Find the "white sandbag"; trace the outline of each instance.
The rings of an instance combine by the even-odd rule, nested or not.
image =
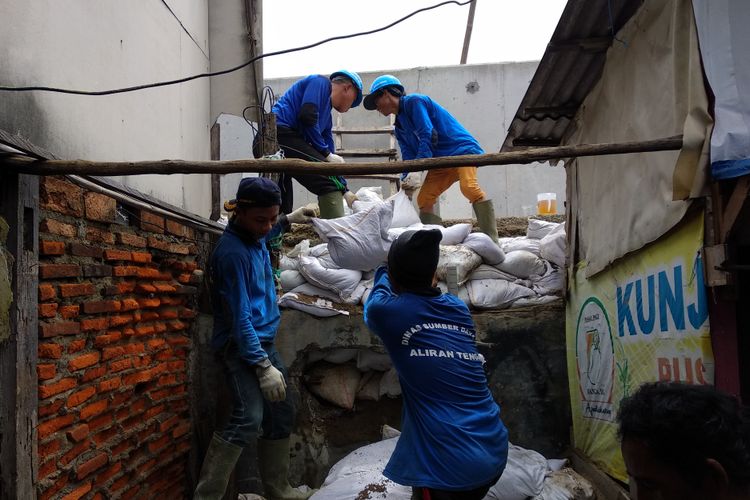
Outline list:
[[[439,260],[437,268],[437,274],[438,280],[447,282],[446,278],[449,268],[455,266],[457,270],[458,278],[458,285],[465,283],[472,271],[473,271],[482,264],[482,258],[473,250],[463,245],[459,245],[443,246],[441,243]]]
[[[378,204],[378,202],[365,202],[357,200],[352,203],[351,209],[353,214],[354,214],[366,211],[372,208]]]
[[[390,228],[400,228],[409,226],[420,222],[419,214],[418,213],[411,201],[403,190],[402,190],[389,198],[394,203],[392,222],[391,220]]]
[[[331,291],[335,293],[341,301],[346,301],[355,291],[361,280],[361,271],[346,269],[327,269],[323,267],[319,260],[313,257],[301,256],[299,269],[301,273],[307,281],[317,286]]]
[[[359,286],[362,287],[362,294],[360,300],[360,305],[364,305],[371,292],[374,285],[374,278],[370,278],[368,279],[364,279],[361,281]],[[363,279],[365,275],[363,272]]]
[[[355,398],[362,374],[356,367],[350,364],[321,364],[312,367],[303,377],[306,386],[311,393],[339,407],[350,410],[354,407]]]
[[[340,301],[338,295],[331,291],[314,285],[310,283],[305,283],[291,290],[292,293],[301,294],[314,297],[319,297],[327,299],[333,301]]]
[[[567,466],[559,471],[549,472],[544,482],[542,490],[533,500],[593,500],[597,498],[594,488],[590,482]]]
[[[358,349],[354,348],[338,348],[325,352],[322,359],[330,363],[337,364],[341,364],[355,359],[358,353]]]
[[[502,262],[505,257],[503,250],[486,234],[479,232],[475,232],[467,235],[462,244],[470,248],[480,255],[485,263],[493,266]]]
[[[522,250],[530,252],[540,257],[540,251],[541,241],[536,239],[531,239],[524,236],[520,237],[504,238],[500,239],[500,246],[506,255],[511,252]]]
[[[444,227],[440,225],[428,224],[423,224],[422,229],[439,229],[444,234],[439,245],[457,245],[462,243],[470,233],[472,228],[472,225],[468,223],[461,223],[459,224],[455,224],[449,227]]]
[[[305,239],[300,242],[290,251],[286,254],[290,258],[297,258],[303,255],[308,255],[310,248],[310,243],[309,239]]]
[[[511,304],[510,308],[515,308],[529,306],[534,306],[543,305],[558,301],[562,301],[560,297],[553,295],[536,295],[534,296],[524,297],[517,300]]]
[[[372,288],[367,288],[363,294],[362,298],[360,302],[361,305],[364,306],[368,299],[372,290]]]
[[[360,187],[355,194],[358,200],[363,202],[370,203],[374,203],[378,202],[382,203],[384,200],[383,194],[381,186],[370,186],[366,187]]]
[[[291,258],[286,255],[281,255],[279,263],[279,269],[281,272],[288,271],[298,271],[298,258]]]
[[[388,425],[389,424],[384,424],[381,428],[381,439],[385,440],[390,438],[397,437],[401,435],[401,431]]]
[[[469,275],[469,280],[492,279],[502,279],[507,281],[514,282],[520,279],[493,266],[485,264],[482,264]]]
[[[472,280],[467,283],[467,287],[472,305],[476,308],[481,309],[501,309],[509,307],[511,303],[523,297],[527,297],[536,295],[534,291],[526,287],[503,280]]]
[[[328,243],[322,243],[309,249],[307,256],[317,258],[322,266],[327,269],[341,269],[332,259],[328,250]]]
[[[548,272],[543,276],[532,280],[533,282],[532,288],[538,295],[563,295],[565,287],[565,274],[564,269],[549,266]]]
[[[528,219],[528,223],[526,235],[528,238],[541,240],[541,239],[548,234],[553,230],[558,227],[560,223],[551,222],[538,219],[533,219]]]
[[[471,307],[471,303],[467,288],[465,284],[458,286],[458,293],[457,297],[468,307]],[[442,281],[437,282],[437,287],[444,293],[449,293],[449,291],[446,283]]]
[[[320,297],[297,293],[291,291],[284,294],[278,301],[279,306],[297,310],[319,317],[329,317],[339,314],[348,316],[350,312],[336,308],[334,304],[331,300]]]
[[[541,493],[543,488],[547,466],[545,458],[537,452],[509,444],[508,456],[506,467],[498,481],[489,490],[483,500],[525,500],[529,497],[533,497]]]
[[[373,286],[370,284],[368,289],[367,281],[360,281],[357,285],[353,292],[348,296],[343,298],[342,301],[346,304],[352,305],[361,303],[362,298],[367,290]]]
[[[547,268],[544,261],[532,253],[521,250],[506,253],[505,260],[496,266],[500,270],[521,278],[528,278],[533,275],[543,276]]]
[[[287,292],[305,283],[306,281],[303,275],[299,271],[295,270],[283,270],[280,274],[280,283],[283,291]]]
[[[365,372],[371,370],[384,371],[389,370],[392,366],[391,359],[387,353],[378,353],[368,349],[364,348],[358,350],[356,365],[359,370]]]
[[[336,219],[312,219],[312,223],[316,231],[322,239],[328,243],[328,250],[334,262],[343,269],[365,270],[371,270],[387,260],[387,254],[390,247],[391,241],[388,237],[388,232],[393,214],[393,201],[373,207],[367,211]]]
[[[380,397],[380,381],[382,377],[382,372],[374,371],[369,371],[364,373],[363,374],[355,398],[356,400],[375,401],[379,401]]]
[[[396,484],[384,477],[382,473],[395,448],[398,436],[356,449],[333,466],[320,489],[312,495],[309,500],[350,500],[354,499],[391,500],[411,500],[411,487]]]
[[[381,397],[385,395],[386,396],[393,398],[397,397],[401,395],[401,387],[396,369],[392,366],[388,371],[384,372],[380,382],[379,392]]]
[[[540,253],[541,257],[551,262],[560,267],[565,267],[566,259],[566,251],[567,239],[565,231],[565,224],[561,223],[554,229],[540,240]]]

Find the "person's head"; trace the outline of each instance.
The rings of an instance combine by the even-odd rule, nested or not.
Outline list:
[[[270,179],[262,177],[249,177],[241,180],[237,191],[236,198],[224,204],[225,209],[233,213],[232,222],[256,238],[262,238],[270,232],[277,220],[281,203],[281,194],[278,185]]]
[[[390,279],[397,290],[418,290],[433,287],[435,282],[435,275],[439,258],[439,244],[442,238],[442,232],[436,228],[429,230],[409,230],[404,232],[392,243],[388,255],[388,271]]]
[[[357,73],[346,70],[341,70],[331,74],[330,79],[332,83],[331,97],[332,107],[341,113],[347,112],[351,108],[357,107],[362,102],[363,96],[363,87],[361,79]]]
[[[631,497],[635,500],[661,499],[671,500],[750,498],[750,421],[747,408],[743,409],[736,399],[711,387],[665,382],[643,384],[635,393],[621,403],[618,418],[622,452],[630,479]]]
[[[404,87],[398,79],[391,75],[381,75],[374,80],[370,88],[370,92],[364,99],[364,107],[369,110],[377,110],[385,116],[398,113],[400,99],[405,93]]]

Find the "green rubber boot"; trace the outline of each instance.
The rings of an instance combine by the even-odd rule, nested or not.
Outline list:
[[[220,500],[224,495],[230,477],[237,461],[242,451],[242,447],[238,446],[223,439],[218,434],[214,433],[203,462],[198,483],[193,498],[195,500]]]
[[[498,242],[497,222],[495,216],[492,200],[484,200],[473,203],[473,206],[477,219],[480,231],[486,234],[496,243]]]
[[[307,500],[316,490],[304,492],[290,486],[288,476],[290,458],[289,451],[289,438],[274,440],[258,439],[258,460],[259,470],[264,489],[264,496],[269,500]]]
[[[420,212],[419,215],[420,221],[424,224],[431,224],[442,225],[443,221],[442,221],[441,217],[433,213],[427,212]]]
[[[341,191],[335,191],[322,195],[318,195],[318,202],[320,214],[320,218],[325,219],[332,219],[342,217],[344,216],[343,195]]]

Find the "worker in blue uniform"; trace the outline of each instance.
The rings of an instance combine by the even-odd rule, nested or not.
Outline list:
[[[396,483],[412,487],[414,500],[481,500],[504,470],[508,451],[508,433],[500,417],[500,410],[489,389],[483,365],[485,358],[477,351],[475,327],[467,306],[453,295],[441,293],[435,286],[441,231],[434,229],[403,232],[390,248],[386,265],[376,271],[374,286],[365,304],[364,319],[368,327],[381,338],[398,373],[403,397],[402,432],[383,474]]]
[[[398,79],[391,75],[381,75],[373,81],[369,93],[364,99],[364,107],[369,110],[376,110],[385,116],[395,115],[395,133],[403,160],[475,154],[484,154],[483,150],[475,138],[444,108],[428,96],[420,94],[406,94],[404,87]],[[461,192],[472,205],[481,231],[497,242],[498,238],[497,225],[492,200],[488,199],[478,183],[476,165],[429,170],[417,197],[417,202],[422,222],[437,224],[442,222],[440,217],[434,213],[436,202],[441,194],[458,180]],[[405,172],[401,179],[409,181],[410,177],[422,175],[414,172],[407,177]]]
[[[363,96],[362,80],[357,73],[342,69],[328,76],[320,75],[310,75],[294,83],[273,106],[272,110],[276,118],[276,131],[278,144],[286,158],[298,158],[309,161],[341,163],[345,160],[336,153],[332,129],[332,108],[342,114],[361,103]],[[317,196],[321,218],[336,218],[344,215],[343,199],[350,206],[357,197],[348,190],[346,180],[340,176],[327,176],[316,174],[300,174],[288,175],[283,173],[279,182],[282,194],[281,212],[289,213],[293,207],[292,177],[305,188]],[[254,142],[254,154],[258,157],[259,134]]]
[[[233,214],[211,257],[210,266],[212,281],[213,334],[211,344],[223,366],[226,378],[225,383],[232,396],[232,412],[228,423],[223,430],[214,434],[204,459],[194,499],[219,499],[223,497],[231,474],[244,447],[257,438],[262,425],[262,435],[258,442],[258,463],[266,497],[275,500],[308,498],[313,492],[302,492],[290,486],[287,477],[289,466],[289,439],[294,419],[295,409],[286,390],[286,369],[274,345],[274,341],[280,318],[273,273],[266,242],[273,234],[286,230],[291,222],[302,223],[309,222],[314,212],[307,208],[300,208],[287,215],[279,214],[281,195],[278,185],[268,178],[252,177],[241,180],[235,200],[225,203],[225,209]]]

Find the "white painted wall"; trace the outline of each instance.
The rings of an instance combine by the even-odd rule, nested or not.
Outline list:
[[[367,91],[373,79],[384,73],[393,74],[401,80],[408,93],[420,93],[429,95],[449,111],[474,135],[486,152],[498,152],[506,136],[507,128],[510,124],[537,66],[537,62],[469,65],[382,71],[361,74]],[[478,176],[480,184],[494,202],[497,217],[529,215],[536,213],[536,195],[540,192],[556,192],[559,212],[563,213],[565,196],[565,173],[562,167],[537,164],[526,165],[494,166],[480,167]],[[469,203],[461,194],[457,182],[441,197],[439,211],[444,218],[467,218],[472,215]],[[343,114],[343,127],[379,126],[388,125],[388,119],[373,111],[367,111],[361,106]],[[388,147],[387,136],[344,136],[345,146],[356,148]],[[266,79],[278,98],[298,78]],[[303,187],[295,185],[295,207],[316,200]],[[363,181],[349,181],[353,188],[363,185]]]
[[[11,86],[40,85],[89,90],[103,90],[178,78],[209,71],[208,18],[208,0],[181,1],[166,0],[189,33],[184,30],[161,1],[131,3],[112,0],[87,1],[83,0],[3,0],[0,4],[0,83]],[[0,93],[0,128],[24,136],[37,145],[63,158],[120,161],[164,159],[209,160],[210,96],[208,78],[182,84],[110,96],[92,97],[43,92]],[[122,182],[141,191],[204,216],[210,214],[210,175],[144,175],[117,178]]]

